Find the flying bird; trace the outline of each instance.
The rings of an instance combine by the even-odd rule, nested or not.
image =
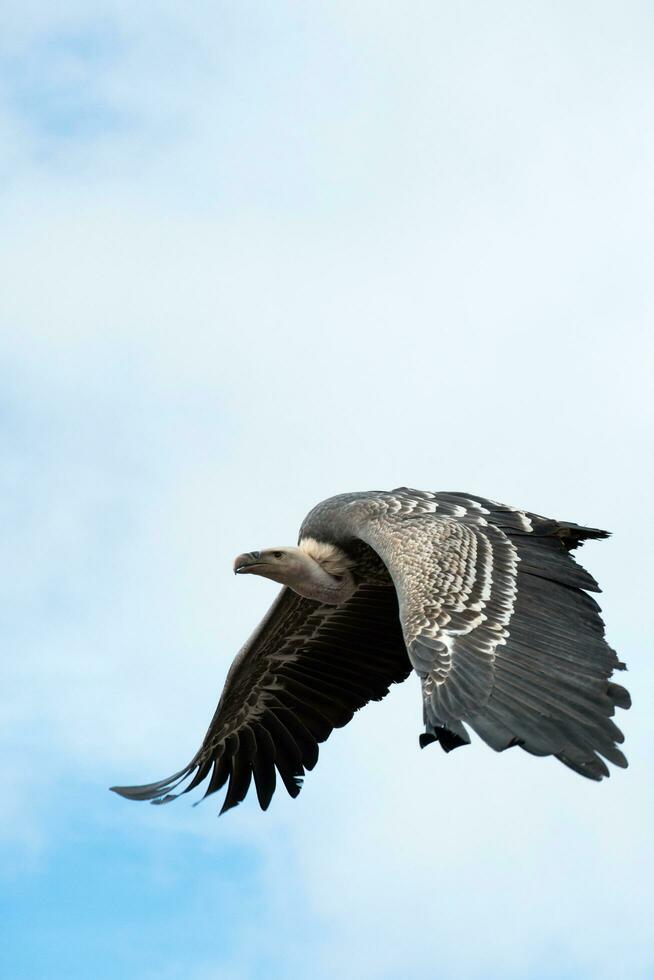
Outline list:
[[[265,811],[273,795],[278,774],[291,797],[299,795],[304,775],[318,760],[318,746],[368,702],[384,698],[392,684],[404,681],[414,670],[421,682],[424,730],[419,739],[421,747],[437,741],[446,753],[470,742],[470,729],[498,752],[516,745],[536,756],[552,756],[582,776],[599,781],[610,773],[604,760],[625,768],[628,762],[617,745],[624,737],[612,719],[616,709],[631,706],[627,690],[610,680],[614,670],[626,668],[605,640],[599,605],[588,593],[600,591],[595,580],[569,553],[588,539],[607,538],[605,531],[547,518],[469,494],[401,489],[343,494],[320,502],[303,521],[297,547],[277,547],[240,554],[233,565],[237,575],[260,575],[283,585],[265,618],[231,664],[220,701],[201,747],[187,766],[171,777],[148,785],[112,788],[125,798],[165,803],[209,780],[205,796],[227,786],[221,814],[243,801],[253,779],[259,803]]]

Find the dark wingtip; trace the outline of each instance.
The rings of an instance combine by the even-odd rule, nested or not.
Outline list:
[[[144,790],[148,787],[136,786],[111,786],[109,790],[126,799],[135,800],[147,799],[145,795],[140,795],[140,791]]]
[[[622,686],[616,683],[609,683],[607,687],[607,692],[612,701],[619,707],[626,710],[630,708],[632,703],[629,691]],[[621,669],[626,669],[623,665]]]
[[[612,532],[602,529],[582,526],[565,522],[557,522],[555,533],[559,538],[565,548],[569,551],[581,546],[587,540],[601,540],[609,538]]]
[[[176,798],[176,795],[171,795],[171,791],[177,787],[182,781],[188,777],[193,770],[195,764],[191,764],[182,770],[163,780],[149,784],[130,786],[111,786],[109,790],[128,800],[145,801],[151,801],[157,803],[164,803]]]
[[[156,784],[152,784],[152,786],[147,785],[139,786],[113,786],[108,789],[125,799],[137,801],[147,801],[160,802],[159,798],[163,795],[164,790],[155,788]]]
[[[600,782],[605,778],[610,778],[610,772],[604,761],[593,752],[586,759],[574,759],[564,753],[554,753],[555,757],[566,766],[585,778],[596,782]]]

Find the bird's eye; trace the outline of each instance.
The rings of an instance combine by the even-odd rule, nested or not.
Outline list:
[[[274,551],[273,553],[273,557],[277,559],[281,558],[282,556],[282,552],[278,551]]]

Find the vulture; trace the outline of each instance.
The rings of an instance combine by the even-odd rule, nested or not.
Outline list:
[[[587,540],[607,538],[607,531],[550,519],[471,494],[400,489],[331,496],[311,510],[300,528],[298,547],[277,547],[240,554],[234,562],[235,574],[264,576],[283,586],[265,617],[231,664],[220,700],[201,747],[186,767],[167,779],[141,786],[112,787],[123,798],[165,803],[209,780],[205,796],[227,786],[221,814],[243,801],[253,780],[261,809],[268,808],[279,777],[292,798],[299,794],[305,772],[316,766],[319,745],[371,700],[379,700],[414,670],[420,679],[424,730],[419,739],[421,748],[437,741],[445,753],[469,743],[471,730],[497,752],[516,746],[535,756],[553,756],[576,773],[597,781],[610,774],[605,760],[624,768],[628,762],[618,746],[625,738],[613,720],[615,709],[631,706],[627,690],[611,680],[613,671],[626,668],[605,640],[599,605],[589,593],[600,591],[596,581],[570,554]]]

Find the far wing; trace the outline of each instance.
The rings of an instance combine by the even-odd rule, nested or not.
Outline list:
[[[142,786],[112,788],[125,798],[165,803],[180,794],[172,792],[191,776],[191,781],[181,792],[187,792],[209,778],[206,796],[229,784],[221,813],[240,803],[246,795],[253,777],[261,809],[267,809],[276,786],[276,770],[290,795],[298,796],[305,770],[312,769],[318,758],[318,743],[325,741],[333,729],[346,725],[357,709],[386,695],[391,684],[405,679],[411,671],[399,620],[397,598],[393,586],[362,586],[341,606],[324,605],[301,597],[284,587],[256,632],[236,657],[230,669],[220,701],[201,747],[187,767],[168,779]]]
[[[624,738],[612,719],[616,707],[630,707],[629,693],[610,680],[613,671],[624,667],[606,642],[598,604],[586,593],[599,590],[594,580],[568,553],[588,538],[606,538],[606,532],[541,517],[465,494],[427,493],[403,488],[390,492],[336,498],[341,536],[360,539],[380,556],[390,573],[398,594],[401,620],[410,659],[422,681],[426,733],[422,744],[437,738],[446,750],[469,741],[464,722],[497,751],[515,744],[536,755],[552,754],[569,767],[589,778],[600,779],[610,773],[598,753],[620,767],[628,763],[616,744]],[[329,501],[307,519],[305,533],[318,534]]]

